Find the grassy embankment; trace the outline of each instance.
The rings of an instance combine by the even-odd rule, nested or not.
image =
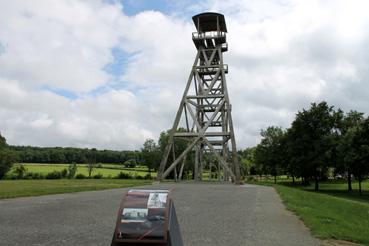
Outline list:
[[[311,230],[313,235],[323,239],[334,239],[345,240],[363,244],[369,246],[369,181],[363,182],[362,187],[364,191],[362,196],[360,196],[357,189],[358,185],[355,181],[353,184],[354,192],[348,193],[346,190],[348,185],[344,182],[329,182],[321,183],[319,192],[313,191],[313,186],[306,187],[294,186],[289,181],[280,182],[276,185],[271,181],[263,182],[252,182],[258,184],[271,185],[276,189],[287,208],[292,211],[303,220],[306,226]]]
[[[137,180],[131,179],[127,180],[111,179],[81,179],[83,180],[75,179],[60,179],[56,180],[0,180],[0,199],[6,198],[10,198],[30,196],[34,196],[51,194],[70,193],[75,192],[97,190],[119,188],[129,187],[136,186],[147,185],[151,184],[151,180]]]

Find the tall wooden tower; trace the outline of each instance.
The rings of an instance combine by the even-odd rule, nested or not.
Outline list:
[[[227,29],[225,20],[223,14],[208,12],[199,14],[193,17],[193,21],[196,27],[197,31],[192,34],[192,38],[197,50],[197,54],[175,118],[158,172],[157,180],[161,180],[168,176],[169,172],[174,172],[175,177],[179,179],[181,178],[186,156],[190,154],[194,155],[194,176],[195,180],[202,180],[203,169],[206,165],[204,155],[212,155],[217,159],[218,167],[222,174],[223,180],[231,180],[237,183],[240,182],[240,171],[237,154],[231,111],[231,106],[227,89],[226,78],[225,76],[228,72],[228,66],[223,63],[223,53],[229,49],[226,40]],[[188,140],[187,148],[179,155],[175,157],[175,138],[180,138]],[[169,159],[173,160],[168,163]]]

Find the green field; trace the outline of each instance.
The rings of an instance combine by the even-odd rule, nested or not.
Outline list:
[[[101,174],[105,178],[113,178],[117,176],[121,172],[127,173],[134,177],[140,176],[143,177],[149,173],[147,167],[140,166],[133,168],[125,168],[120,165],[112,164],[102,164],[102,168],[94,168],[91,175]],[[28,173],[40,173],[44,175],[53,171],[61,171],[69,166],[68,164],[38,164],[23,164],[25,167]],[[88,177],[88,170],[85,164],[78,164],[77,174],[82,174]],[[17,164],[15,164],[12,169],[8,172],[7,176],[11,176],[13,174]],[[151,175],[156,178],[156,173],[152,172]]]
[[[306,187],[294,186],[289,182],[283,181],[276,185],[270,180],[268,181],[251,182],[255,184],[271,185],[276,189],[287,208],[292,211],[303,220],[305,224],[312,231],[313,235],[323,239],[329,238],[349,241],[369,245],[369,180],[363,182],[362,187],[364,191],[362,196],[360,196],[357,189],[358,185],[357,182],[353,182],[354,192],[350,193],[346,191],[348,185],[342,181],[335,181],[320,183],[320,192],[313,192],[313,186]]]
[[[75,179],[61,179],[57,180],[0,180],[0,199],[30,196],[34,196],[52,194],[67,193],[96,190],[119,188],[129,187],[136,186],[147,185],[151,184],[151,181],[145,180],[135,180],[131,179],[127,180],[111,179],[85,179],[81,180]]]

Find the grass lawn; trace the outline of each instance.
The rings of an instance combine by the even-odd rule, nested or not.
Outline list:
[[[293,186],[288,182],[280,183],[276,185],[269,181],[267,182],[251,182],[257,184],[271,185],[276,189],[287,208],[292,211],[303,220],[306,226],[309,227],[313,234],[318,237],[324,239],[330,238],[350,241],[367,245],[369,245],[369,181],[363,182],[362,187],[364,190],[363,196],[359,196],[357,189],[357,182],[353,183],[354,193],[346,193],[347,185],[345,182],[330,182],[320,183],[320,192],[313,192],[313,186],[307,187]]]
[[[121,172],[128,173],[133,176],[138,176],[138,175],[143,177],[149,173],[146,167],[127,168],[123,168],[123,167],[119,165],[109,164],[102,164],[102,168],[94,168],[92,174],[92,175],[101,174],[104,178],[117,176]],[[27,172],[37,173],[41,173],[45,175],[53,171],[60,171],[66,168],[68,168],[69,164],[38,164],[23,164],[26,168]],[[75,174],[82,174],[88,177],[88,170],[85,164],[78,164],[77,173]],[[16,164],[15,164],[8,174],[9,176],[15,170]],[[152,172],[151,175],[156,178],[156,173]]]
[[[111,179],[85,179],[81,180],[75,179],[60,179],[58,180],[0,180],[0,199],[8,198],[43,195],[50,194],[67,193],[85,191],[108,189],[130,187],[134,186],[147,185],[153,183],[148,180],[135,180],[131,179],[127,180]]]

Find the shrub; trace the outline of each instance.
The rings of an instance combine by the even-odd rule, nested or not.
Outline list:
[[[144,179],[148,180],[152,179],[152,177],[150,173],[149,173],[145,175],[144,178]]]
[[[42,173],[32,172],[28,172],[24,175],[23,179],[44,179],[45,177]]]
[[[135,178],[139,180],[145,179],[144,178],[144,177],[140,175],[136,175]]]
[[[70,179],[74,177],[76,173],[77,169],[77,164],[74,162],[68,166],[68,173],[67,177]]]
[[[17,178],[20,179],[22,179],[24,176],[27,170],[23,164],[18,164],[20,165],[17,165],[14,172],[17,174]]]
[[[62,170],[61,173],[62,178],[66,178],[68,175],[68,171],[66,168]]]
[[[5,176],[6,179],[11,180],[16,180],[17,179],[17,175],[13,174]]]
[[[61,179],[62,177],[62,173],[58,171],[54,171],[49,173],[44,177],[47,179]]]
[[[76,175],[75,178],[78,179],[84,179],[87,177],[83,174],[80,173]]]
[[[245,179],[247,179],[247,181],[257,181],[257,179],[253,176],[249,176]]]
[[[103,178],[103,175],[99,173],[95,175],[94,174],[93,179],[99,179]]]
[[[127,168],[132,168],[136,167],[137,164],[136,161],[137,160],[131,159],[126,161],[122,164]]]
[[[25,179],[34,179],[32,177],[32,173],[27,172],[25,175],[24,174],[22,178]]]
[[[132,175],[128,174],[130,173],[120,172],[117,176],[116,178],[119,179],[132,179]]]
[[[31,173],[32,180],[33,179],[43,179],[46,177],[41,173],[40,173],[34,172],[36,173]]]
[[[103,168],[103,167],[102,163],[97,163],[96,168]]]

